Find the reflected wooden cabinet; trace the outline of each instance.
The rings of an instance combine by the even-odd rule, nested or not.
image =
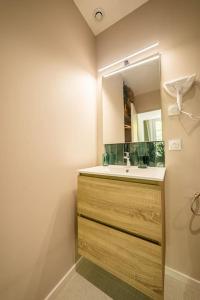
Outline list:
[[[88,176],[81,174],[78,179],[78,251],[80,255],[84,256],[93,262],[122,280],[139,290],[153,299],[163,299],[164,256],[164,212],[163,183],[159,182],[152,182],[136,181],[132,179],[106,178],[95,176]]]

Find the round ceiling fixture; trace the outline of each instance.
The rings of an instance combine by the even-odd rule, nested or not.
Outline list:
[[[95,20],[100,22],[100,20],[101,22],[104,17],[104,13],[103,9],[100,8],[96,8],[94,11],[94,16]]]

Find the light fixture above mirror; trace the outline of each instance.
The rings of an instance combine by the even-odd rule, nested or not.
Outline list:
[[[111,72],[104,75],[102,76],[105,78],[109,77],[122,72],[126,70],[128,70],[139,66],[150,62],[156,60],[160,59],[160,55],[159,54],[155,54],[155,55],[150,56],[140,60],[133,63],[128,63],[130,62],[126,59],[124,62],[124,67],[121,68]]]
[[[98,68],[98,72],[102,74],[102,76],[106,75],[105,71],[110,73],[110,72],[118,69],[123,67],[125,62],[127,61],[132,64],[134,62],[133,59],[137,58],[137,60],[141,59],[140,55],[146,54],[146,56],[149,56],[154,54],[156,53],[151,53],[159,46],[159,42],[157,41],[143,48],[138,50],[131,54],[108,65],[99,69]]]

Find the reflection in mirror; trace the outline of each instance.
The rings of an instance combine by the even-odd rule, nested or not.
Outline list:
[[[161,99],[160,92],[160,58],[158,55],[158,58],[140,65],[136,65],[132,68],[127,69],[112,75],[103,79],[102,89],[103,105],[103,136],[104,144],[131,142],[136,142],[161,141],[162,139]]]

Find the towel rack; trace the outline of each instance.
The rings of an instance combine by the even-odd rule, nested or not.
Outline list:
[[[194,215],[199,216],[200,216],[200,192],[198,192],[194,194],[191,206],[191,210]]]

